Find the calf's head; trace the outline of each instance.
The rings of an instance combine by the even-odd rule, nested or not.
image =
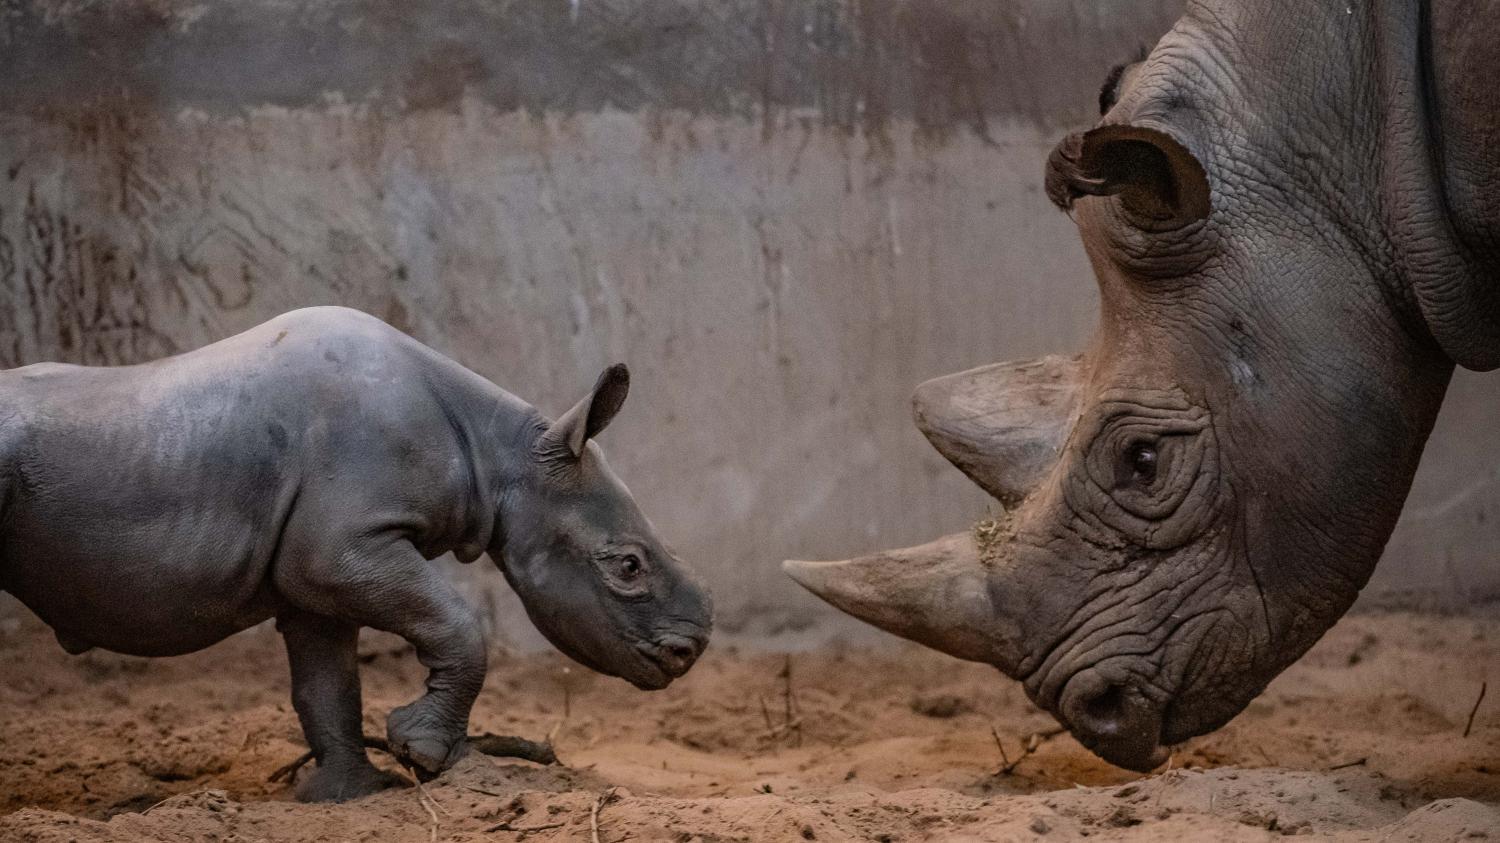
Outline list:
[[[565,654],[594,670],[623,678],[642,689],[660,689],[689,669],[706,645],[712,623],[712,603],[707,589],[662,541],[592,439],[615,417],[628,392],[629,376],[625,365],[607,368],[592,391],[556,421],[535,428],[519,481],[513,485],[501,503],[500,526],[493,553],[537,628]]]
[[[1401,292],[1397,259],[1381,240],[1382,197],[1369,173],[1379,153],[1356,108],[1365,92],[1336,102],[1337,72],[1295,90],[1227,74],[1246,60],[1213,52],[1230,41],[1189,16],[1107,99],[1101,126],[1066,138],[1052,154],[1045,177],[1049,196],[1074,214],[1101,292],[1101,322],[1083,357],[987,367],[925,384],[916,395],[918,423],[950,460],[1012,508],[998,527],[916,548],[838,563],[787,562],[788,573],[826,600],[885,629],[953,654],[997,665],[1096,753],[1117,765],[1144,771],[1166,760],[1166,747],[1225,724],[1339,618],[1365,583],[1397,518],[1452,367]],[[1284,68],[1286,61],[1267,54],[1250,67]],[[1316,111],[1318,120],[1299,121],[1298,109]]]

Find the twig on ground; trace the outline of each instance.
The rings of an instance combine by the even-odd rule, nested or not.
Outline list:
[[[773,727],[769,736],[774,739],[784,734],[798,733],[799,741],[798,745],[800,745],[800,734],[802,723],[802,718],[797,718],[789,722]]]
[[[488,756],[517,758],[545,765],[550,765],[558,763],[550,738],[541,742],[531,741],[523,738],[486,733],[468,738],[472,749]],[[299,769],[314,759],[314,753],[308,751],[290,763],[272,772],[267,780],[273,783],[291,779]],[[370,736],[363,736],[363,746],[395,756],[386,739]]]
[[[416,770],[412,768],[408,768],[409,773],[413,776],[418,790],[421,796],[446,815],[451,817],[452,815],[426,788],[424,783],[420,779],[416,777]]]
[[[1003,746],[1001,739],[995,726],[991,723],[990,730],[1002,760],[1002,768],[1010,765],[1010,760]]]
[[[309,750],[293,761],[272,772],[266,781],[274,783],[284,780],[290,780],[300,768],[313,760],[315,756],[313,752]],[[365,748],[374,749],[390,754],[391,750],[387,741],[381,738],[370,736],[363,736],[363,744]]]
[[[493,833],[499,831],[505,831],[523,834],[564,827],[566,823],[559,822],[542,824],[531,826],[513,826],[509,820],[485,828],[484,833]]]
[[[616,788],[612,787],[602,793],[593,805],[590,814],[591,843],[601,843],[599,821],[599,814],[601,810],[616,794]]]
[[[410,771],[416,783],[416,793],[419,804],[424,808],[431,820],[431,824],[429,828],[429,843],[435,843],[439,825],[439,819],[436,812],[428,802],[431,798],[426,791],[420,780],[416,778],[416,771],[412,768]]]
[[[471,748],[483,754],[496,757],[517,758],[545,765],[557,764],[558,760],[550,740],[538,742],[518,737],[486,733],[481,735],[468,737]]]
[[[1463,733],[1464,738],[1468,738],[1471,732],[1475,716],[1484,698],[1487,691],[1487,682],[1482,682],[1479,694],[1468,716],[1465,729]]]
[[[1264,750],[1259,744],[1251,744],[1256,751],[1266,762],[1270,766],[1277,766],[1273,760]]]
[[[1368,759],[1364,756],[1355,760],[1335,765],[1328,768],[1328,771],[1335,771],[1348,768],[1365,765]]]
[[[1024,740],[1022,754],[1013,761],[1008,761],[997,771],[996,776],[1011,775],[1019,765],[1045,742],[1064,733],[1066,729],[1062,727],[1054,727],[1045,730],[1032,733]]]
[[[793,688],[791,655],[787,654],[782,668],[777,674],[783,681],[783,703],[782,722],[778,724],[774,722],[764,695],[759,697],[760,706],[769,739],[775,740],[785,736],[795,736],[795,746],[801,746],[803,734],[802,730],[803,719],[800,715],[800,708]]]

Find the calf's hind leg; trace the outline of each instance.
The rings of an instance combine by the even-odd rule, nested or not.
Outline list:
[[[286,644],[291,675],[293,703],[317,766],[300,780],[295,793],[301,801],[346,801],[405,783],[399,776],[376,769],[369,761],[363,744],[361,694],[357,658],[358,625],[293,609],[278,615],[277,626]]]
[[[469,713],[486,676],[486,650],[481,628],[471,609],[409,542],[397,537],[385,537],[349,548],[335,558],[316,561],[317,557],[303,556],[297,564],[278,568],[277,586],[287,600],[309,611],[396,634],[413,644],[420,662],[428,668],[427,692],[416,701],[391,711],[386,722],[390,750],[421,774],[434,775],[450,767],[467,751],[466,734]]]

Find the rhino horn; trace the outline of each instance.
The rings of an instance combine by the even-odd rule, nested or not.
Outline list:
[[[835,607],[881,629],[963,659],[1001,665],[1012,648],[1003,646],[993,633],[995,614],[989,592],[989,571],[970,532],[951,535],[917,547],[887,551],[851,560],[831,562],[784,561],[783,568],[793,580]]]
[[[918,387],[912,400],[916,424],[937,450],[966,475],[1009,508],[1018,503],[1036,487],[1054,464],[1072,426],[1083,381],[1082,358],[1050,356],[1035,360],[994,364],[929,380]]]

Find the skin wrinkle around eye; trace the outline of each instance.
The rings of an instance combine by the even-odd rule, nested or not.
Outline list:
[[[1186,544],[1211,523],[1216,511],[1217,457],[1207,411],[1188,402],[1184,396],[1168,391],[1113,389],[1103,393],[1096,420],[1090,423],[1063,489],[1068,506],[1086,522],[1111,531],[1130,542],[1149,549],[1165,550]],[[1118,488],[1114,480],[1121,452],[1142,440],[1164,444],[1158,456],[1171,464],[1159,465],[1155,497],[1130,487]],[[1189,501],[1196,506],[1183,510]]]

